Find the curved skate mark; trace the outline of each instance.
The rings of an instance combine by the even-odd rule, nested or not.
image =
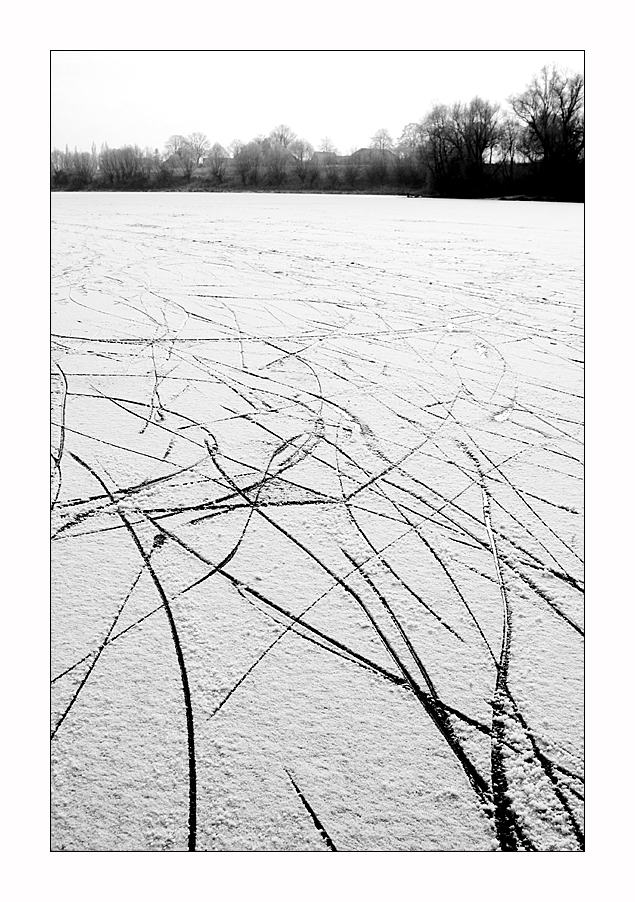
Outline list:
[[[392,681],[401,684],[402,680],[343,645],[307,624],[300,623],[301,618],[330,591],[321,595],[301,614],[297,617],[275,604],[257,591],[236,579],[224,569],[237,552],[240,542],[237,542],[220,563],[214,564],[182,540],[175,534],[166,529],[149,512],[144,512],[144,518],[154,526],[160,534],[173,541],[189,553],[211,567],[210,571],[170,598],[171,603],[176,601],[192,589],[200,585],[216,573],[230,580],[241,591],[246,590],[274,609],[292,622],[288,629],[293,628],[293,621],[297,621],[304,629],[312,630],[327,642],[340,647],[358,663],[381,674]],[[144,623],[147,619],[163,609],[162,605],[157,606],[108,640],[108,645],[120,638],[128,632]],[[52,684],[91,657],[89,653],[52,679]],[[245,504],[244,506],[253,510],[253,504]],[[333,649],[318,643],[329,652]],[[299,634],[304,638],[313,641],[310,637]],[[268,649],[262,656],[268,654]],[[83,535],[92,533],[78,533]]]
[[[546,553],[562,569],[558,571],[546,567],[543,561],[516,540],[494,528],[493,533],[522,552],[525,556],[530,558],[534,561],[533,565],[525,563],[529,566],[533,566],[541,570],[548,570],[556,577],[570,584],[579,591],[583,591],[578,581],[570,575],[546,545],[520,520],[499,501],[494,497],[494,502],[508,517],[516,522]],[[452,505],[460,512],[480,523],[475,516],[454,503],[457,498],[473,485],[477,484],[470,472],[453,462],[471,481],[470,486],[458,493],[450,500]],[[483,470],[483,476],[488,475],[495,470],[499,472],[504,477],[505,481],[509,482],[499,468],[505,461],[498,465],[493,464],[486,474]],[[430,491],[435,491],[418,479],[410,474],[410,478]],[[544,526],[550,531],[550,527],[527,505]],[[468,435],[477,449],[483,453],[475,441]],[[437,513],[441,512],[448,504],[436,509]],[[523,452],[519,452],[508,459],[516,457]],[[525,503],[521,496],[516,492],[521,501]],[[509,483],[511,488],[516,491],[512,483]],[[577,557],[576,552],[571,552]],[[567,544],[560,540],[568,548]]]
[[[66,376],[60,365],[56,361],[52,361],[59,371],[62,382],[62,398],[59,407],[60,418],[61,422],[59,426],[59,439],[57,443],[57,447],[51,450],[51,458],[53,470],[51,474],[52,485],[51,498],[51,510],[55,507],[62,487],[62,478],[61,463],[63,455],[65,439],[66,403],[68,395],[68,384]]]
[[[159,531],[198,559],[212,567],[212,571],[202,579],[217,573],[232,583],[239,592],[247,592],[260,601],[267,607],[281,615],[291,623],[289,628],[293,629],[297,626],[311,633],[312,637],[308,637],[298,633],[302,638],[309,638],[312,642],[314,637],[321,640],[320,644],[329,651],[334,651],[322,644],[323,641],[343,652],[357,663],[380,674],[390,681],[399,685],[403,683],[402,679],[374,662],[366,658],[339,641],[307,623],[301,620],[314,604],[327,594],[329,590],[313,602],[299,615],[293,614],[267,597],[263,593],[249,585],[225,569],[224,565],[214,565],[203,555],[198,552],[177,536],[148,518],[156,527]],[[174,600],[183,595],[203,580],[199,579],[172,599]],[[160,610],[159,607],[143,616],[138,623]],[[113,640],[124,633],[116,635]],[[137,624],[132,624],[129,629]],[[268,649],[262,656],[268,653]]]
[[[259,508],[257,513],[311,558],[362,607],[382,642],[410,685],[416,696],[441,733],[462,767],[470,783],[484,805],[487,813],[490,796],[489,788],[471,760],[469,759],[455,734],[447,713],[436,701],[433,697],[421,691],[404,666],[359,594],[349,586],[345,579],[339,576],[298,539],[292,535]],[[230,483],[231,479],[219,463],[217,454],[213,459],[216,466]],[[236,490],[241,491],[235,483]]]
[[[483,449],[479,448],[480,452],[490,464],[492,468],[496,470],[512,490],[519,499],[555,538],[572,554],[582,563],[582,559],[546,522],[526,500],[523,495],[504,473],[501,468],[504,462],[500,464],[495,464]],[[564,576],[568,576],[565,569],[541,542],[538,542],[553,559],[561,569]],[[534,535],[525,527],[534,540],[538,541]]]
[[[404,514],[404,518],[406,522],[411,524],[418,537],[428,550],[440,566],[448,579],[463,605],[467,611],[496,666],[498,666],[495,656],[478,620],[474,614],[464,594],[459,587],[454,577],[445,562],[429,541],[421,532],[421,524],[412,524],[408,517]]]
[[[148,414],[144,425],[140,431],[141,435],[145,432],[149,424],[155,420],[155,415],[158,423],[164,418],[162,411],[162,404],[159,392],[159,386],[164,377],[158,375],[157,367],[153,343],[150,347],[154,374],[154,380]]]
[[[123,512],[118,506],[117,513],[124,523],[135,544],[154,583],[163,605],[170,627],[181,676],[181,681],[185,707],[188,747],[189,775],[189,820],[188,851],[196,851],[197,810],[196,805],[196,765],[194,731],[194,725],[188,677],[179,637],[169,601],[152,565],[149,556],[145,551],[134,529]],[[115,504],[116,500],[99,475],[85,462],[72,452],[68,453],[96,479]]]
[[[339,444],[328,442],[334,446],[336,454],[336,464],[343,502],[346,508],[349,518],[357,530],[371,549],[373,554],[413,598],[417,600],[438,622],[461,642],[465,641],[419,594],[414,591],[400,574],[388,563],[383,554],[387,549],[399,542],[414,531],[419,537],[418,528],[407,519],[398,505],[389,497],[380,485],[377,490],[391,505],[399,515],[399,518],[395,518],[396,522],[406,522],[410,528],[404,533],[388,543],[382,549],[377,549],[359,523],[353,512],[354,506],[361,510],[365,509],[351,504],[346,500],[342,474],[339,465],[339,454],[343,454],[350,462],[354,462],[351,456],[340,448]],[[367,476],[371,475],[359,464],[358,469]],[[363,563],[368,563],[370,559]]]
[[[337,413],[338,407],[347,409],[346,415],[354,418],[367,411],[368,422],[377,432],[363,432],[364,442],[354,451],[346,447],[352,458],[361,458],[362,464],[366,463],[366,454],[384,454],[383,460],[389,465],[390,457],[398,458],[403,449],[409,448],[441,422],[447,421],[447,410],[452,396],[452,387],[455,386],[455,371],[450,367],[430,367],[430,350],[440,332],[432,329],[440,319],[447,320],[448,314],[453,315],[453,323],[459,329],[474,330],[476,318],[484,324],[480,330],[484,335],[490,329],[489,335],[496,334],[496,342],[508,338],[518,342],[522,330],[530,327],[530,317],[527,314],[519,315],[518,322],[508,322],[504,326],[490,321],[496,303],[503,303],[503,297],[522,300],[522,293],[514,294],[512,284],[510,292],[492,286],[490,291],[481,292],[475,282],[472,287],[462,286],[455,299],[453,279],[435,283],[436,289],[442,292],[436,299],[434,293],[421,291],[428,286],[427,272],[426,279],[410,279],[408,275],[408,290],[400,296],[390,288],[394,288],[394,279],[381,275],[379,269],[360,266],[364,284],[354,278],[356,267],[332,265],[333,261],[316,258],[310,265],[317,273],[317,279],[300,279],[307,288],[302,290],[313,295],[313,289],[319,297],[291,297],[289,292],[281,294],[280,307],[269,308],[254,283],[254,292],[241,291],[240,288],[230,294],[218,276],[217,268],[235,265],[236,260],[230,256],[237,252],[228,241],[220,245],[225,252],[215,256],[213,263],[209,263],[210,273],[213,271],[214,278],[212,283],[203,269],[208,266],[208,259],[195,253],[206,245],[186,243],[179,248],[180,260],[184,261],[182,271],[177,271],[170,257],[167,241],[153,246],[154,255],[148,253],[150,244],[138,249],[141,264],[147,260],[153,266],[161,267],[160,278],[165,278],[165,273],[174,285],[173,277],[180,280],[179,297],[187,297],[191,292],[202,291],[202,287],[211,287],[220,293],[218,302],[205,299],[207,317],[195,312],[199,302],[192,300],[192,312],[181,306],[186,317],[193,317],[189,323],[198,343],[172,342],[167,334],[161,342],[145,342],[136,346],[92,344],[91,349],[123,364],[135,355],[139,360],[133,365],[140,367],[153,351],[158,362],[161,354],[173,354],[173,360],[181,361],[186,374],[192,376],[193,390],[198,392],[196,399],[193,393],[187,397],[194,406],[191,409],[205,411],[197,416],[215,430],[219,415],[224,416],[223,433],[219,427],[218,437],[230,436],[234,424],[227,421],[224,411],[233,415],[237,426],[241,427],[241,453],[227,454],[219,458],[225,469],[228,467],[234,481],[243,486],[243,492],[249,495],[249,503],[237,491],[226,491],[228,483],[219,476],[210,483],[205,464],[217,446],[214,441],[201,443],[197,453],[204,456],[205,463],[201,461],[200,471],[205,471],[205,483],[202,476],[198,489],[195,483],[170,482],[171,473],[156,494],[148,492],[137,499],[131,496],[124,501],[127,511],[131,510],[130,503],[143,508],[143,520],[137,517],[137,512],[127,514],[134,529],[139,530],[136,520],[153,522],[160,535],[160,524],[166,517],[179,517],[179,525],[172,528],[176,537],[183,528],[195,535],[197,512],[210,517],[226,516],[232,520],[232,529],[236,525],[240,532],[247,507],[253,513],[256,507],[262,512],[271,513],[274,519],[278,519],[274,507],[281,507],[281,522],[291,535],[296,531],[292,504],[308,504],[295,510],[304,511],[308,519],[306,531],[297,532],[308,547],[324,560],[330,562],[330,547],[324,544],[334,539],[331,529],[333,518],[330,517],[331,524],[322,532],[321,511],[336,503],[342,504],[341,500],[327,496],[334,494],[329,486],[335,481],[331,464],[334,449],[337,467],[345,458],[338,459],[340,441],[330,442],[335,428],[333,413]],[[474,491],[472,486],[476,485],[473,468],[466,468],[470,484],[464,491],[470,492],[463,503],[454,498],[455,506],[446,506],[441,497],[453,498],[456,475],[448,469],[452,489],[444,489],[445,470],[443,463],[450,465],[457,462],[441,436],[439,442],[432,441],[428,447],[440,450],[438,457],[433,453],[428,455],[425,448],[417,459],[415,466],[403,465],[368,489],[367,503],[358,503],[362,496],[353,498],[347,506],[348,522],[344,521],[345,531],[333,550],[337,555],[341,546],[349,548],[348,539],[351,537],[351,551],[359,547],[361,526],[374,551],[385,543],[384,529],[389,537],[410,528],[414,540],[414,549],[403,558],[401,554],[394,559],[399,562],[391,570],[388,562],[393,559],[392,553],[373,557],[366,552],[354,556],[359,560],[368,557],[361,566],[374,578],[377,573],[376,587],[384,591],[384,577],[391,593],[386,595],[396,614],[400,613],[399,603],[404,602],[409,612],[413,609],[413,602],[403,594],[409,592],[408,561],[422,553],[432,553],[422,544],[417,552],[422,534],[444,562],[448,573],[435,575],[435,580],[448,578],[449,573],[459,587],[465,586],[465,598],[476,615],[481,610],[472,603],[467,587],[473,574],[480,595],[492,586],[498,587],[498,578],[492,566],[484,573],[487,558],[492,561],[489,536],[481,520],[471,518]],[[232,587],[247,602],[259,611],[281,625],[280,637],[294,633],[306,641],[312,641],[329,653],[326,657],[326,666],[337,667],[347,659],[357,667],[365,667],[360,660],[337,648],[269,605],[262,592],[260,599],[253,589],[245,584],[246,575],[238,562],[234,570],[229,562],[224,573],[217,571],[210,560],[203,572],[217,572],[224,579],[231,566],[236,583]],[[498,547],[500,566],[508,586],[512,586],[510,574],[518,575],[515,570],[530,571],[544,569],[543,554],[537,553],[532,543],[521,539],[511,544],[501,527],[495,528],[497,487],[494,481],[487,483],[492,497],[489,499],[494,522],[491,530]],[[285,478],[280,468],[276,477],[266,483],[271,487],[265,494],[262,480],[261,439],[266,449],[264,458],[274,449],[274,466],[289,462],[293,466],[305,458],[295,452],[303,445],[303,450],[308,450],[304,437],[316,431],[308,428],[307,413],[313,420],[317,399],[327,413],[324,441],[318,452],[309,455],[306,466],[298,471],[297,479]],[[395,635],[400,631],[389,616],[373,586],[367,581],[363,584],[355,569],[348,568],[342,555],[343,568],[333,567],[344,580],[353,579],[358,590],[361,584],[361,596],[371,609],[380,612],[380,625],[415,679],[422,684],[426,695],[432,696],[417,666],[411,663],[411,656],[405,646],[402,648],[403,637]],[[259,334],[241,337],[232,326],[232,315],[243,323],[242,311],[247,310],[246,306],[236,307],[236,314],[228,308],[234,305],[233,297],[250,298],[252,312],[270,311],[271,323],[282,326],[274,335],[265,334],[265,341],[280,346],[282,355],[269,353]],[[271,369],[263,368],[260,378],[239,368],[249,359],[255,368],[272,358],[278,358],[277,364],[294,361],[306,364],[308,356],[319,374],[325,391],[319,386],[317,392],[304,393],[304,384],[310,384],[303,372],[285,372],[278,383],[261,381],[262,374],[271,373]],[[524,449],[535,446],[535,437],[529,432],[521,439],[524,427],[511,422],[503,430],[488,421],[485,427],[471,426],[472,437],[483,436],[483,445],[495,459],[499,456],[493,449],[503,447],[522,447]],[[526,759],[533,772],[540,762],[507,698],[507,741],[504,742],[506,762],[510,766],[509,776],[512,789],[516,789],[510,763],[515,758],[519,765],[529,750],[532,757]],[[511,817],[511,832],[518,849],[533,850],[532,839],[540,844],[537,824],[543,815],[536,809],[536,816],[515,821]],[[496,659],[480,642],[475,634],[466,634],[469,646],[455,646],[456,654],[480,652],[477,667],[489,667],[489,658]],[[568,776],[553,761],[554,773],[562,779],[561,790],[576,813],[576,793],[579,793],[578,776]],[[347,460],[341,470],[345,474],[341,483],[354,489],[364,480],[358,460]],[[476,383],[473,382],[473,374],[466,372],[464,376],[467,383],[481,397],[486,398],[500,373],[492,374],[491,369],[487,378],[476,378]],[[245,680],[251,680],[254,672],[264,663],[273,648],[270,640],[230,692],[240,692]],[[492,726],[471,722],[467,716],[455,712],[447,705],[443,708],[457,731],[462,726],[455,719],[457,717],[482,735],[491,737]],[[135,286],[128,291],[128,282],[123,281],[134,277],[133,263],[121,273],[121,292],[134,298],[131,308],[138,309],[144,295]],[[182,381],[161,382],[161,402],[166,401],[175,410],[178,397],[177,390],[182,387]],[[157,294],[166,305],[166,311],[149,311],[153,315],[157,330],[155,335],[162,335],[159,329],[162,318],[168,333],[168,306],[174,303],[168,296],[172,292],[166,290]],[[350,303],[340,305],[345,316],[321,296],[332,287],[335,294],[339,288],[353,298]],[[440,397],[449,399],[426,411],[417,424],[417,414],[413,411],[425,401],[430,389]],[[549,813],[565,818],[565,809],[549,787],[546,787],[544,797]],[[453,419],[458,429],[462,419],[468,419],[473,412],[472,402],[460,407],[467,397],[463,391],[458,405],[455,407]],[[249,254],[253,257],[253,250],[247,245],[239,247],[239,262],[243,269],[251,268],[255,276],[263,268],[253,266]],[[533,588],[529,602],[540,605],[542,601],[556,614],[551,602],[557,607],[558,600]],[[368,329],[371,315],[376,315],[378,308],[387,314],[383,329]],[[76,341],[63,342],[71,354],[87,354],[89,347]],[[402,476],[409,468],[421,475],[429,487],[420,488],[411,482],[410,474]],[[192,286],[189,274],[185,274],[185,265],[201,266],[200,273],[195,274],[196,285]],[[170,600],[174,610],[174,605],[188,602],[187,588]],[[447,295],[450,291],[456,304],[461,304],[461,313],[448,309]],[[555,502],[570,503],[566,494],[551,501],[545,496],[543,503],[552,504],[556,509],[560,504]],[[134,387],[148,383],[151,389],[151,373],[145,373],[144,382],[139,383],[136,378],[125,383]],[[465,744],[465,750],[476,761],[471,751],[471,739],[461,730],[461,742]],[[413,691],[398,670],[393,676],[406,691]],[[176,419],[176,428],[184,422],[183,430],[204,425]],[[100,531],[105,541],[111,529],[125,529],[123,522]],[[438,676],[439,690],[443,684],[446,669],[438,662],[435,665],[441,667]],[[518,419],[535,426],[539,423],[524,412]],[[373,470],[380,470],[371,456],[366,465],[371,476]],[[549,420],[553,413],[537,407],[534,412]],[[364,668],[373,672],[372,681],[377,682],[375,676],[390,680],[390,676],[383,676],[375,668]],[[70,477],[77,477],[74,467],[65,470],[65,486]],[[144,408],[128,403],[128,407],[140,413],[147,414],[147,401]],[[545,538],[546,554],[561,546],[552,544]],[[219,355],[238,364],[232,367],[218,361]],[[83,499],[82,507],[101,507],[101,501],[86,504],[88,499]],[[202,335],[202,321],[210,324],[209,336]],[[149,278],[134,280],[149,291]],[[532,365],[536,361],[520,353],[517,358]],[[536,470],[537,475],[552,472],[548,465]],[[283,556],[286,539],[277,544],[277,551]],[[110,522],[111,516],[107,513],[100,514],[100,522]],[[567,428],[567,423],[556,417],[553,424]],[[525,380],[529,393],[535,389],[530,378]],[[72,410],[81,416],[86,408],[79,405]],[[407,386],[399,403],[397,400],[400,386]],[[153,446],[145,450],[162,455],[166,442],[157,453]],[[551,752],[558,746],[554,739],[548,739]],[[182,443],[175,442],[176,453],[183,453]],[[340,282],[330,281],[324,274],[332,268],[332,279]],[[263,322],[262,333],[272,333],[271,326],[265,327]],[[70,424],[88,430],[90,428],[80,422]],[[179,436],[189,435],[201,441],[201,436],[183,432]],[[573,754],[565,749],[556,750],[556,754]],[[258,522],[252,524],[257,535],[260,535]],[[104,378],[115,375],[110,366]],[[365,510],[383,521],[370,515],[368,519],[360,511]],[[252,319],[244,321],[256,332]],[[237,403],[223,403],[234,395]],[[530,577],[518,576],[527,586]],[[391,407],[389,392],[394,396],[394,410]],[[441,505],[445,508],[443,513],[433,513]],[[216,528],[222,529],[224,521],[216,521]],[[322,365],[323,360],[329,363],[337,361],[332,367]],[[572,829],[569,822],[561,821],[566,829]],[[221,299],[227,302],[223,311],[220,310]],[[317,267],[322,263],[325,272],[317,272]],[[568,578],[558,574],[556,578],[568,582]],[[544,770],[538,776],[545,785]],[[402,529],[395,529],[393,524],[405,524]],[[87,276],[88,270],[83,266],[81,276]],[[580,762],[571,764],[573,774]],[[429,462],[431,468],[430,476],[425,476]],[[95,370],[104,368],[95,360]],[[269,402],[283,398],[285,400],[272,405]],[[485,459],[476,448],[479,459],[484,463]],[[530,494],[524,494],[530,503],[534,503]],[[193,518],[185,512],[190,508],[195,516]],[[72,534],[84,534],[78,527]],[[454,666],[454,659],[448,661],[448,668]],[[468,303],[462,303],[464,294],[468,296]],[[553,464],[555,460],[546,458],[546,464]],[[439,623],[432,624],[437,635]],[[411,329],[400,328],[405,324],[412,325]],[[327,592],[339,586],[334,582]],[[311,520],[311,513],[316,512],[315,522]],[[147,322],[140,327],[148,332]],[[196,573],[199,574],[201,565],[196,564]],[[434,596],[428,599],[434,608]],[[188,413],[184,403],[178,405]],[[557,414],[557,405],[554,403],[554,416]],[[569,781],[576,792],[570,792]],[[403,623],[404,632],[408,633],[405,621]],[[111,633],[111,640],[115,641],[115,632]],[[299,500],[292,501],[297,492]],[[527,377],[529,366],[523,371]],[[565,454],[560,460],[571,458]],[[533,529],[540,536],[541,529]],[[536,508],[542,515],[543,507]],[[459,611],[461,622],[466,622]],[[298,419],[303,425],[294,425]],[[90,370],[90,366],[77,368]],[[168,398],[166,386],[171,390]],[[425,654],[421,652],[421,658],[425,661]],[[389,672],[394,670],[388,662]],[[409,524],[417,525],[416,531]],[[86,373],[86,379],[94,374]],[[248,488],[245,485],[248,482],[253,484]],[[298,563],[301,573],[301,557]],[[263,425],[268,437],[262,432]],[[255,434],[256,442],[250,441]],[[439,494],[429,491],[434,488]],[[517,506],[512,502],[512,511]],[[570,763],[568,758],[564,758],[565,763]],[[158,606],[157,613],[164,608]],[[553,465],[559,470],[558,462]],[[124,500],[118,493],[117,499]],[[372,277],[379,281],[372,283]],[[381,423],[380,429],[374,423]],[[226,698],[220,705],[226,705]],[[392,430],[393,423],[398,429]],[[362,304],[367,313],[362,312]],[[424,328],[424,318],[428,327]],[[326,394],[325,401],[320,396]]]
[[[402,519],[397,521],[409,523],[410,527],[407,531],[393,540],[381,549],[377,549],[370,540],[353,513],[353,505],[347,505],[351,520],[360,534],[371,548],[374,556],[411,596],[417,600],[445,629],[461,642],[465,643],[465,639],[438,614],[418,593],[413,590],[405,580],[384,557],[383,552],[406,537],[415,534],[429,549],[437,557],[435,553],[421,534],[419,525],[410,523],[399,507],[390,499],[388,499],[402,515]],[[365,566],[373,558],[368,558],[361,566]],[[457,588],[452,578],[454,588]]]
[[[567,770],[554,764],[542,750],[535,735],[529,726],[511,692],[507,688],[506,693],[513,707],[512,714],[521,726],[531,745],[535,759],[537,760],[552,785],[553,790],[561,804],[580,849],[584,851],[585,840],[583,831],[561,787],[556,773],[556,769],[568,772]]]
[[[235,545],[220,563],[213,565],[211,561],[190,546],[175,534],[166,529],[149,514],[145,513],[145,518],[165,537],[173,541],[194,556],[212,568],[209,572],[176,595],[170,600],[175,600],[217,573],[230,580],[240,592],[244,589],[292,622],[289,629],[295,624],[313,633],[337,649],[342,651],[357,663],[379,673],[394,682],[401,684],[403,681],[373,662],[365,658],[343,644],[306,623],[301,622],[301,619],[327,592],[313,602],[297,617],[272,601],[225,570],[226,564],[230,562],[237,551],[246,531],[250,518],[248,518],[240,538]],[[129,626],[121,633],[114,636],[112,642],[162,608],[159,606]],[[284,632],[260,657],[249,670],[253,670],[256,665],[282,637]],[[258,508],[258,497],[253,501],[249,500],[248,505],[252,514]],[[244,674],[238,684],[230,690],[230,696],[247,674]],[[334,649],[326,647],[326,650],[333,651]],[[210,455],[216,454],[210,449]],[[304,638],[313,638],[300,635]]]
[[[461,441],[460,445],[476,466],[482,491],[483,518],[487,531],[502,603],[502,634],[494,697],[492,703],[493,714],[492,719],[491,768],[492,786],[495,809],[495,820],[498,839],[503,851],[517,851],[516,817],[511,806],[504,763],[503,748],[506,737],[506,705],[508,689],[507,685],[512,627],[512,616],[491,524],[490,502],[479,460],[475,454]]]
[[[517,815],[511,804],[502,747],[507,744],[507,719],[511,716],[519,721],[531,743],[534,754],[553,786],[555,792],[568,817],[579,845],[583,849],[584,839],[578,823],[566,798],[557,783],[552,763],[541,751],[510,692],[508,685],[509,659],[512,631],[512,613],[501,569],[491,522],[489,498],[485,484],[485,480],[479,460],[462,442],[462,447],[477,467],[482,490],[484,520],[488,533],[502,600],[503,616],[503,626],[500,657],[494,697],[492,701],[493,716],[492,721],[492,785],[496,809],[495,818],[499,840],[503,851],[513,851],[517,849],[517,838],[526,849],[533,849],[531,841],[522,828]],[[508,702],[513,706],[510,713]]]
[[[461,766],[468,780],[484,808],[485,813],[488,814],[491,795],[488,785],[466,753],[454,730],[445,707],[439,700],[433,685],[429,694],[420,688],[374,616],[359,594],[350,589],[349,590],[366,615],[378,636],[404,676],[413,693],[439,731]],[[342,549],[343,553],[354,563],[353,559]]]
[[[313,606],[332,590],[327,590],[298,615],[294,615],[282,608],[259,591],[241,581],[227,571],[221,571],[221,575],[228,579],[248,602],[253,604],[247,593],[265,605],[264,612],[276,622],[281,623],[274,614],[280,614],[285,618],[282,622],[290,621],[284,630],[253,662],[210,715],[208,719],[214,716],[244,681],[288,632],[292,631],[301,638],[313,642],[323,649],[345,660],[358,665],[409,691],[413,691],[405,677],[394,674],[342,643],[302,620]],[[478,721],[437,698],[437,702],[440,708],[447,713],[452,714],[464,722],[488,735],[492,732],[489,726]],[[356,572],[356,567],[346,575],[346,579]],[[311,635],[306,635],[300,630],[307,630]]]
[[[457,505],[436,490],[408,474],[413,481],[418,481],[430,492],[444,501],[442,508],[432,508],[431,521],[438,513],[461,533],[466,535],[482,548],[492,551],[489,541],[480,538],[466,526],[459,523],[450,516],[444,509],[449,506],[456,509],[457,513],[463,514],[483,527],[483,522],[478,520],[475,515]],[[498,557],[501,562],[531,588],[533,592],[545,602],[553,612],[583,637],[584,633],[583,629],[565,613],[551,596],[543,590],[499,550]],[[386,479],[387,484],[399,490],[408,494],[427,505],[432,506],[425,498],[414,491],[391,481]],[[497,534],[497,530],[492,528],[493,534]],[[500,537],[512,542],[506,536]]]
[[[425,682],[432,697],[438,702],[438,693],[428,672],[405,630],[385,597],[379,590],[364,569],[364,565],[357,562],[343,547],[342,552],[352,565],[354,569],[347,579],[354,573],[359,573],[373,592],[378,598],[382,606],[387,612],[393,624],[396,628]],[[411,685],[416,685],[412,676],[406,669],[402,661],[400,666]],[[374,621],[373,625],[377,629]]]

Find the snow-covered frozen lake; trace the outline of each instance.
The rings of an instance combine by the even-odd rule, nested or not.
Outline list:
[[[581,205],[354,196],[82,193],[53,195],[52,660],[53,850],[274,851],[578,850],[582,848],[583,659],[582,474],[583,210]]]

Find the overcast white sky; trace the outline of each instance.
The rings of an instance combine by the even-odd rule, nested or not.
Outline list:
[[[52,51],[52,146],[89,150],[92,143],[119,146],[126,143],[162,148],[170,134],[200,131],[226,147],[235,137],[247,141],[283,122],[316,146],[328,135],[341,153],[368,145],[374,132],[385,126],[398,139],[405,124],[421,119],[434,102],[466,101],[477,95],[502,105],[510,94],[521,91],[536,71],[551,61],[574,71],[584,71],[583,51],[165,51]]]

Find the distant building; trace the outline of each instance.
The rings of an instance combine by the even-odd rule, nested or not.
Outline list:
[[[312,158],[318,165],[322,165],[326,163],[334,163],[336,164],[340,162],[342,158],[334,152],[315,151]]]
[[[374,148],[361,148],[354,152],[348,157],[346,159],[361,165],[373,162],[379,157],[389,160],[393,160],[397,157],[394,152],[388,149],[381,151]]]

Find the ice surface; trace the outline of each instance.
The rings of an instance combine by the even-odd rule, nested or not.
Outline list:
[[[53,848],[59,850],[275,850],[280,851],[577,850],[582,847],[582,210],[581,206],[368,196],[53,194],[52,522],[53,526]]]

